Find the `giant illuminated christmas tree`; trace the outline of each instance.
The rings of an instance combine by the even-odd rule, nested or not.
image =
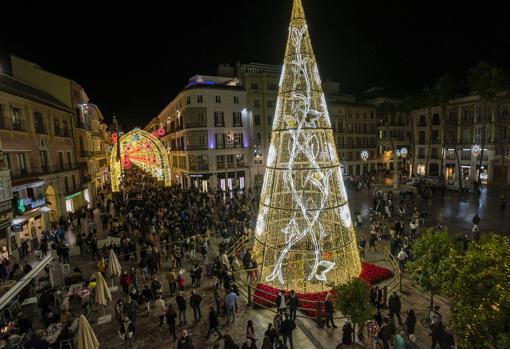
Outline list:
[[[306,292],[311,292],[325,289],[334,284],[343,283],[360,274],[361,268],[355,235],[349,211],[347,199],[327,108],[318,70],[309,35],[301,0],[294,0],[287,45],[279,90],[260,204],[255,237],[254,254],[261,267],[261,281],[280,287]]]

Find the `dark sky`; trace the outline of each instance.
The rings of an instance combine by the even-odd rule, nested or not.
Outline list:
[[[65,13],[47,8],[47,2],[42,2],[41,9],[28,4],[21,13],[18,9],[2,10],[0,37],[0,54],[12,53],[37,63],[48,70],[73,79],[82,85],[93,103],[98,104],[108,121],[114,113],[126,129],[137,125],[142,127],[173,98],[194,74],[215,74],[218,63],[253,62],[281,64],[284,51],[292,0],[227,1],[164,1],[161,6],[139,1],[106,8],[87,2],[79,9],[68,9]],[[322,79],[329,78],[340,82],[344,92],[357,92],[375,85],[384,86],[397,93],[415,92],[445,72],[462,79],[468,68],[482,59],[501,66],[508,72],[510,67],[510,28],[507,9],[497,1],[373,1],[303,0]]]

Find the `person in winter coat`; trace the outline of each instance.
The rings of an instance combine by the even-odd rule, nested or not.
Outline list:
[[[352,339],[353,335],[353,329],[352,325],[350,321],[347,321],[342,328],[342,344],[350,345],[353,343]]]
[[[171,269],[168,273],[166,277],[169,285],[171,295],[174,295],[176,290],[177,277],[173,269]]]
[[[288,302],[290,313],[290,318],[295,321],[296,317],[297,308],[299,307],[299,300],[297,294],[293,291],[295,290],[291,290]]]
[[[219,325],[218,316],[213,306],[210,307],[209,318],[209,328],[207,336],[208,339],[209,337],[214,330],[218,335],[218,340],[223,337],[222,336],[222,335],[218,328]]]
[[[161,329],[166,312],[166,307],[165,302],[162,296],[160,295],[159,295],[154,304],[154,316],[160,320],[159,326]]]
[[[124,302],[121,298],[120,300],[118,300],[115,306],[115,316],[121,326],[123,323],[123,319],[122,317],[124,313]]]
[[[195,292],[195,290],[192,290],[190,300],[190,305],[193,310],[194,320],[195,323],[200,321],[201,319],[201,311],[200,306],[202,301],[202,297]]]
[[[129,320],[134,324],[132,325],[136,327],[136,322],[139,304],[134,300],[133,301],[129,295],[127,298],[126,304],[125,302],[124,307],[125,312],[129,318]]]
[[[247,325],[246,333],[246,337],[247,339],[251,339],[255,344],[256,340],[254,328],[252,320],[248,320]]]
[[[121,338],[124,342],[124,348],[127,349],[131,349],[133,348],[133,344],[135,328],[133,324],[127,316],[126,315],[123,319],[123,323],[120,328],[119,333]]]
[[[287,345],[287,340],[288,340],[290,344],[290,348],[293,349],[293,338],[292,333],[296,326],[295,322],[287,316],[286,315],[285,319],[282,324],[282,328],[281,330],[283,337],[283,343]]]
[[[179,325],[188,323],[187,322],[186,319],[186,301],[184,297],[182,290],[176,298],[177,307],[179,312]]]
[[[224,342],[224,349],[239,349],[239,346],[235,343],[230,335],[227,334],[223,336]]]
[[[193,344],[192,343],[191,337],[188,336],[188,334],[187,330],[183,330],[182,333],[182,334],[177,343],[177,349],[193,349],[195,348]]]
[[[192,270],[195,280],[195,287],[200,287],[201,283],[201,279],[203,270],[202,269],[197,262],[195,262],[193,267]]]
[[[124,271],[120,278],[120,283],[124,292],[127,294],[128,294],[129,290],[129,286],[130,286],[132,281],[130,275],[126,272],[128,271]]]
[[[334,323],[333,319],[334,311],[334,307],[333,303],[331,299],[331,293],[328,293],[326,296],[325,306],[326,312],[326,324],[329,329],[332,325],[333,328],[337,328],[337,327]],[[331,326],[330,327],[329,322],[331,322]]]
[[[169,329],[170,335],[172,335],[175,341],[177,340],[175,328],[176,328],[176,319],[177,315],[171,304],[169,304],[165,315]]]
[[[273,346],[276,341],[277,337],[277,333],[273,326],[273,324],[269,323],[268,326],[267,330],[265,331],[264,335],[270,338],[272,344]]]
[[[241,349],[257,349],[256,345],[251,339],[247,339],[247,340],[243,345]]]
[[[150,307],[150,303],[153,298],[152,297],[152,293],[148,287],[149,286],[145,285],[144,288],[141,293],[140,298],[140,303],[145,303],[147,308],[147,315],[148,317],[151,311]]]
[[[278,309],[278,311],[282,317],[286,312],[287,306],[287,301],[285,295],[285,291],[283,290],[282,289],[277,297],[276,296],[275,302]]]
[[[272,343],[270,338],[266,335],[267,336],[264,336],[262,345],[261,349],[273,349],[273,343]]]
[[[401,302],[399,297],[396,292],[393,292],[389,299],[388,303],[389,309],[389,315],[392,320],[394,320],[394,318],[395,314],[397,318],[400,325],[402,325],[401,316],[400,317],[401,306]]]
[[[180,274],[177,279],[177,283],[178,287],[181,292],[184,290],[185,286],[185,280]]]
[[[416,322],[416,317],[415,313],[413,309],[409,309],[411,310],[408,310],[405,322],[406,330],[408,335],[414,334],[415,330]]]

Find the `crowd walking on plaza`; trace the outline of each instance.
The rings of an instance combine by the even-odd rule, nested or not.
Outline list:
[[[70,215],[42,236],[35,258],[43,258],[53,250],[62,266],[74,264],[70,251],[73,243],[79,247],[79,255],[104,274],[108,268],[111,250],[121,259],[123,267],[119,280],[119,291],[115,293],[114,319],[118,328],[118,337],[125,348],[132,348],[145,337],[139,329],[154,324],[152,331],[165,330],[177,349],[197,348],[196,344],[212,338],[214,348],[235,348],[294,349],[293,333],[297,327],[297,317],[300,301],[294,291],[280,293],[274,300],[276,314],[261,339],[255,334],[265,326],[251,320],[240,324],[241,297],[236,281],[241,280],[250,284],[258,280],[257,264],[250,249],[250,238],[258,204],[256,195],[249,190],[202,192],[195,188],[185,189],[179,186],[164,187],[141,173],[133,171],[126,181],[123,195],[113,196],[107,191],[100,191],[95,206]],[[404,273],[407,262],[413,258],[411,246],[426,226],[429,195],[403,191],[399,193],[373,188],[368,181],[361,184],[362,195],[373,195],[372,207],[368,213],[355,212],[353,221],[361,232],[358,245],[362,259],[385,244]],[[367,341],[366,335],[372,336],[381,348],[416,348],[416,314],[413,308],[403,309],[400,294],[392,293],[386,301],[377,285],[371,289],[370,300],[377,310],[375,317],[356,333],[349,321],[339,326],[334,322],[335,305],[332,295],[328,294],[324,302],[326,327],[339,334],[341,344],[350,345],[355,338]],[[48,288],[39,296],[38,305],[45,326],[64,321],[64,330],[58,340],[47,346],[59,347],[59,343],[73,337],[70,321],[72,311],[64,303],[70,301],[61,296],[56,303],[54,289]],[[443,321],[440,307],[430,309],[428,325],[432,348],[453,348],[453,336]],[[0,264],[0,276],[3,281],[18,280],[31,271],[25,255],[23,265],[4,263]],[[30,320],[20,312],[13,320],[31,334],[30,339],[34,348],[45,348],[45,335],[33,328]],[[464,236],[465,244],[480,237],[479,227],[483,219],[477,214],[472,218],[473,230]],[[236,343],[236,336],[230,331],[238,326],[247,327],[241,343]],[[82,311],[87,314],[92,308],[92,297],[82,297]],[[112,242],[100,246],[98,231],[110,237]],[[83,275],[78,264],[67,278]],[[230,248],[238,241],[246,241],[236,252]],[[84,277],[81,282],[85,285],[96,282],[94,278]],[[501,211],[505,210],[506,200],[501,197]],[[220,241],[217,251],[211,240]]]

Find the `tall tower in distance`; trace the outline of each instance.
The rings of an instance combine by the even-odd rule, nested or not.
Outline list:
[[[355,233],[352,223],[340,165],[334,141],[330,120],[301,0],[294,0],[285,55],[272,130],[271,143],[269,147],[255,234],[254,255],[261,267],[261,282],[280,288],[294,289],[299,292],[313,292],[325,290],[359,276],[361,268]]]

